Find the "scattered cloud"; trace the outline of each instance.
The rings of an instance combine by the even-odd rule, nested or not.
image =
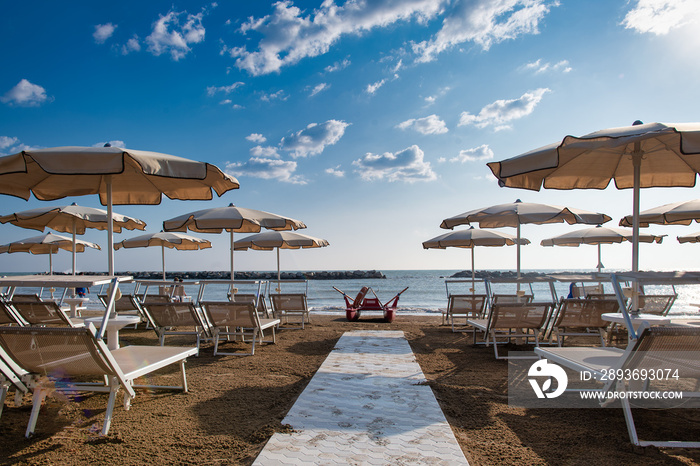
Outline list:
[[[205,29],[202,24],[204,10],[196,15],[189,14],[185,12],[176,12],[172,10],[165,15],[160,15],[159,19],[155,22],[151,34],[144,40],[148,45],[148,51],[154,55],[159,56],[165,53],[169,53],[172,59],[177,61],[186,56],[191,50],[190,45],[199,43],[204,41],[205,35]]]
[[[236,176],[247,176],[265,179],[269,179],[296,184],[308,184],[300,175],[294,175],[298,164],[294,161],[286,161],[261,157],[251,157],[247,162],[230,162],[226,164],[226,171]]]
[[[264,146],[258,145],[250,149],[250,154],[256,157],[271,158],[271,157],[276,158],[280,158],[277,148],[272,146]]]
[[[263,93],[261,95],[260,100],[267,102],[273,101],[274,100],[278,100],[285,101],[289,98],[285,94],[283,90],[280,90],[276,92],[271,94]]]
[[[93,34],[94,41],[98,44],[102,44],[108,39],[112,36],[117,27],[111,23],[104,24],[95,26],[95,30]]]
[[[445,123],[437,115],[433,114],[427,117],[416,119],[409,119],[397,125],[397,128],[404,129],[411,128],[420,133],[425,135],[432,134],[443,134],[449,131]]]
[[[325,71],[329,73],[336,72],[346,68],[351,64],[350,60],[347,58],[340,62],[336,62],[332,65],[325,67]]]
[[[486,144],[477,147],[460,151],[458,156],[450,159],[450,162],[457,162],[462,163],[489,160],[494,158],[494,153],[492,149]]]
[[[0,101],[9,105],[14,105],[26,107],[37,107],[44,103],[53,99],[48,97],[44,88],[30,82],[26,79],[21,79],[17,85],[16,85],[1,97],[0,96]]]
[[[7,155],[16,153],[27,150],[32,150],[37,148],[24,144],[20,144],[18,137],[0,136],[0,155]]]
[[[15,145],[19,142],[18,138],[14,137],[2,136],[0,136],[0,150],[3,150]]]
[[[554,64],[548,63],[550,62],[542,63],[541,58],[533,62],[523,65],[522,69],[529,71],[533,71],[537,74],[543,73],[549,71],[567,73],[573,70],[572,69],[568,61],[569,60],[562,60]]]
[[[450,87],[444,87],[440,89],[439,89],[437,93],[433,95],[424,98],[425,102],[429,105],[431,105],[435,103],[438,98],[442,97],[448,93],[451,89]]]
[[[478,115],[474,115],[464,111],[460,116],[459,126],[474,125],[479,128],[484,128],[488,126],[493,126],[496,130],[509,129],[508,122],[524,117],[532,113],[537,105],[541,100],[545,93],[550,92],[548,88],[541,88],[533,91],[527,92],[517,99],[507,100],[498,100],[482,108]]]
[[[345,35],[356,35],[380,27],[385,27],[400,21],[415,19],[423,23],[437,14],[443,9],[444,0],[387,0],[379,2],[347,2],[341,6],[332,1],[325,1],[309,15],[305,15],[303,10],[293,5],[292,1],[285,0],[274,3],[274,10],[271,14],[258,18],[252,17],[240,27],[239,32],[246,34],[253,31],[262,36],[254,50],[250,51],[245,47],[224,48],[236,61],[236,67],[253,75],[262,75],[280,71],[282,67],[295,64],[305,58],[318,56],[327,53],[332,45]]]
[[[368,153],[363,157],[352,162],[358,168],[354,171],[364,180],[369,181],[377,180],[413,182],[420,181],[432,181],[438,178],[433,171],[429,162],[424,161],[424,153],[416,144],[394,154],[389,152],[379,155]]]
[[[266,138],[261,134],[257,133],[251,133],[250,135],[246,136],[246,140],[256,143],[262,143],[266,142]]]
[[[325,173],[329,174],[336,177],[341,178],[345,176],[345,172],[344,171],[340,169],[340,165],[338,165],[338,166],[330,168],[325,169]]]
[[[627,13],[621,24],[627,29],[633,29],[640,33],[650,33],[658,35],[663,35],[668,34],[671,30],[685,25],[691,23],[697,23],[700,19],[700,3],[696,0],[637,0],[635,7]]]
[[[329,120],[321,124],[311,123],[304,129],[288,137],[281,139],[280,147],[285,150],[291,152],[292,157],[304,157],[311,155],[319,154],[324,150],[326,146],[335,144],[344,134],[345,130],[350,124],[339,120]]]
[[[330,88],[329,84],[324,82],[317,85],[313,88],[310,94],[311,98],[312,97],[316,95],[321,92]]]
[[[210,96],[216,95],[214,94],[221,92],[228,94],[235,90],[237,88],[245,84],[242,82],[236,82],[232,84],[227,86],[211,86],[207,87],[207,94]]]
[[[538,34],[538,24],[549,11],[551,6],[557,6],[556,1],[548,4],[547,0],[474,0],[456,2],[443,21],[441,30],[430,40],[412,44],[413,51],[418,55],[417,62],[429,62],[434,60],[437,55],[457,45],[468,42],[472,42],[480,46],[483,50],[487,50],[494,44],[526,34]]]
[[[140,52],[141,48],[140,40],[138,35],[134,34],[127,42],[127,43],[121,46],[120,49],[122,55],[127,55],[132,52]]]
[[[377,90],[385,84],[386,80],[382,79],[381,81],[376,82],[372,84],[367,85],[366,90],[365,88],[366,93],[370,94],[371,95],[375,94]]]

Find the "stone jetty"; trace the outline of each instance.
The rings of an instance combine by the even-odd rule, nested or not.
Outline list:
[[[281,279],[286,280],[332,280],[355,279],[386,279],[386,277],[382,272],[375,270],[366,271],[358,270],[353,271],[333,271],[281,272]],[[228,280],[230,277],[230,272],[226,271],[178,271],[166,272],[166,279],[171,280],[178,277],[184,280]],[[235,271],[235,280],[270,280],[277,279],[277,272],[257,272]],[[126,272],[117,272],[117,275],[126,275],[142,280],[158,280],[162,279],[162,272],[158,271],[128,271]],[[104,275],[104,273],[85,272],[85,274],[96,275]],[[54,274],[59,275],[55,271]]]

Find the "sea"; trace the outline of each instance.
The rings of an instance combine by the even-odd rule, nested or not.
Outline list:
[[[283,281],[280,286],[283,292],[306,292],[311,313],[344,315],[345,303],[342,294],[336,288],[353,298],[363,286],[370,286],[384,304],[405,288],[409,288],[400,295],[397,313],[415,315],[440,315],[440,309],[446,307],[448,293],[464,294],[470,292],[472,285],[471,280],[452,278],[458,270],[383,270],[386,279],[347,279],[331,280]],[[675,290],[678,296],[668,315],[676,317],[697,317],[700,308],[700,285],[676,285]],[[228,286],[221,284],[208,284],[204,291],[204,300],[227,300]],[[535,300],[551,301],[552,297],[549,285],[545,283],[535,283],[530,289],[526,285],[522,285],[526,292],[534,294]],[[237,282],[238,293],[256,293],[258,284],[251,282]],[[95,310],[103,308],[97,297],[100,289],[90,289],[88,307]],[[670,286],[645,286],[645,291],[650,294],[668,294],[674,291]],[[556,298],[569,295],[569,282],[555,282]],[[514,293],[516,289],[515,284],[493,284],[493,291],[499,293]],[[540,270],[522,270],[544,274],[593,272],[593,270]],[[185,285],[186,295],[197,296],[199,285]],[[123,293],[133,293],[135,284],[125,283],[119,286]],[[485,293],[484,282],[477,280],[474,287],[476,293]],[[277,281],[269,282],[268,294],[277,288]],[[614,293],[609,283],[604,285],[605,293]],[[42,290],[44,298],[50,294],[50,289]],[[36,293],[40,290],[27,289],[22,291]],[[58,290],[53,293],[58,296]]]

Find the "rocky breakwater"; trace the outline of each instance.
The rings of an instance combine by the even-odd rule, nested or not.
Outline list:
[[[382,272],[374,270],[368,271],[354,270],[356,271],[320,271],[298,272],[281,272],[280,277],[284,280],[332,280],[355,279],[386,279],[386,277]],[[184,280],[228,280],[230,277],[230,272],[224,271],[196,271],[182,272],[166,272],[166,279],[171,280],[178,277]],[[277,279],[277,272],[257,272],[235,271],[235,280],[272,280]],[[120,274],[133,276],[135,279],[148,280],[157,280],[162,279],[162,272],[125,272]]]

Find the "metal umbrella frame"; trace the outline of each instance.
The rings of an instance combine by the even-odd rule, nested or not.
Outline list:
[[[156,246],[161,246],[162,254],[162,266],[163,280],[166,280],[165,255],[165,248],[181,250],[198,250],[211,248],[211,242],[194,236],[173,232],[158,232],[160,233],[146,234],[124,240],[115,244],[113,249],[118,250],[121,248],[134,248]]]
[[[276,248],[277,254],[277,273],[278,287],[277,291],[281,292],[280,285],[281,280],[280,263],[280,249],[303,249],[323,247],[329,246],[329,242],[326,240],[294,232],[286,231],[269,231],[249,236],[235,242],[234,246],[235,250],[245,250],[249,249],[270,251]]]
[[[108,230],[108,215],[106,210],[82,206],[73,203],[67,206],[50,206],[14,213],[0,217],[0,223],[10,223],[19,227],[38,230],[43,232],[46,228],[65,233],[71,233],[75,245],[76,234],[84,235],[87,228],[102,230]],[[131,230],[137,229],[144,230],[146,223],[138,219],[119,214],[113,212],[113,231],[119,233],[124,228]],[[72,274],[76,275],[76,251],[73,247],[72,254]]]
[[[475,292],[474,284],[475,282],[475,246],[497,247],[506,245],[510,246],[519,242],[519,244],[530,244],[529,240],[525,238],[519,238],[502,232],[491,230],[482,230],[471,227],[469,229],[463,230],[458,230],[435,237],[422,243],[424,249],[445,249],[449,247],[463,248],[471,250],[471,266],[472,286],[471,291]]]
[[[200,233],[220,233],[225,230],[230,233],[230,280],[234,281],[234,232],[243,233],[255,233],[260,232],[262,228],[275,231],[281,231],[294,230],[306,228],[305,224],[301,221],[268,212],[240,207],[230,204],[225,207],[218,207],[196,211],[167,220],[163,222],[164,231],[175,231],[184,232],[188,230]]]
[[[0,246],[0,253],[8,253],[25,252],[35,254],[49,254],[49,274],[53,275],[52,260],[52,255],[60,249],[71,251],[84,252],[86,247],[88,247],[100,250],[100,246],[94,243],[81,240],[74,240],[68,237],[51,233],[45,233],[47,234],[27,238],[9,243],[5,245]]]
[[[210,164],[162,153],[111,147],[89,147],[67,146],[45,149],[29,150],[6,156],[0,157],[0,194],[12,195],[28,200],[32,193],[38,200],[55,200],[70,196],[81,196],[91,194],[99,194],[101,205],[106,205],[108,218],[112,218],[112,205],[155,205],[160,203],[163,195],[171,199],[212,200],[212,189],[220,196],[230,190],[239,188],[238,180]],[[108,221],[108,271],[110,276],[114,276],[113,249],[113,223]]]
[[[556,246],[577,247],[582,244],[597,245],[598,255],[598,274],[603,267],[601,255],[601,245],[620,243],[633,240],[633,230],[609,227],[598,226],[591,228],[586,228],[570,232],[554,237],[542,240],[540,244],[545,247]],[[639,236],[639,241],[647,243],[661,243],[663,239],[666,235],[657,235],[645,234]]]

